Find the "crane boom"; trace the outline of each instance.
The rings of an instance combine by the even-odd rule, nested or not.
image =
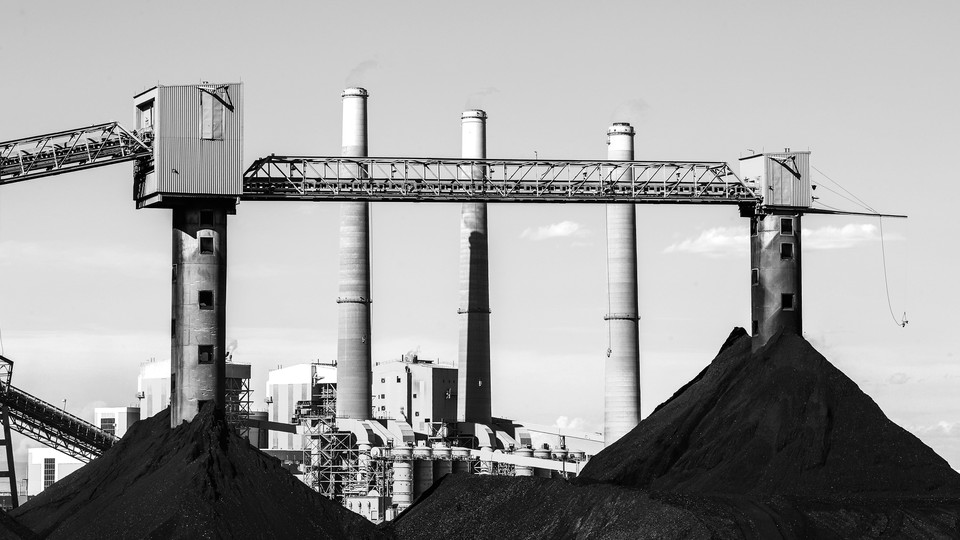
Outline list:
[[[8,141],[0,142],[0,185],[138,159],[149,157],[153,140],[147,132],[137,136],[115,122],[109,122],[70,130]]]

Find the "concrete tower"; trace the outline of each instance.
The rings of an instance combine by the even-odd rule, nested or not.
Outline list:
[[[801,252],[801,218],[803,211],[811,205],[813,200],[810,179],[810,152],[786,149],[782,152],[768,152],[740,158],[740,167],[743,180],[757,189],[762,198],[762,210],[755,215],[750,215],[751,241],[751,295],[753,348],[761,347],[780,330],[802,335]]]
[[[233,212],[233,203],[213,200],[192,202],[173,207],[172,268],[171,404],[171,426],[175,427],[194,418],[205,401],[215,402],[217,414],[223,418],[225,393],[225,316],[227,264],[227,215]]]
[[[483,202],[467,202],[462,205],[460,244],[460,265],[459,350],[458,354],[459,368],[457,416],[459,421],[489,424],[491,419],[489,300],[487,219],[487,205]],[[481,110],[469,110],[462,113],[462,158],[486,159],[486,113]],[[473,168],[472,175],[475,180],[482,179],[485,173],[484,168],[479,166]]]
[[[347,202],[341,204],[339,236],[340,242],[339,282],[338,374],[337,416],[343,418],[372,419],[371,331],[370,302],[369,221],[369,202]],[[367,90],[360,88],[348,88],[342,93],[343,103],[342,155],[346,157],[367,157]],[[358,170],[354,172],[359,176],[362,172]]]
[[[607,447],[635,427],[640,419],[640,358],[639,349],[636,221],[635,204],[607,204],[606,209],[608,295],[608,314],[604,317],[608,324],[609,342],[605,371],[604,439]],[[634,128],[626,123],[616,123],[608,129],[608,160],[634,160]]]
[[[751,296],[754,349],[761,347],[780,329],[802,336],[801,245],[801,213],[776,213],[751,218]]]

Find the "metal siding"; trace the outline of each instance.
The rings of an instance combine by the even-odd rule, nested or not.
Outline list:
[[[808,207],[812,204],[809,168],[809,152],[766,153],[765,182],[763,195],[765,204],[781,206]],[[794,157],[801,177],[799,181],[772,158],[781,159]]]
[[[238,196],[242,191],[242,113],[243,107],[242,84],[228,84],[228,89],[235,111],[224,110],[223,140],[201,140],[201,126],[200,87],[210,87],[214,85],[163,86],[158,88],[157,111],[158,124],[156,140],[156,155],[157,187],[161,194],[211,195]]]

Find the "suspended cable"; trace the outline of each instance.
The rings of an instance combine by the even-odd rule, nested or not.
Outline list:
[[[861,206],[875,213],[879,213],[869,205],[862,200],[854,194],[845,188],[838,182],[833,179],[811,164],[811,168],[812,168],[825,178],[833,183],[842,190],[848,194],[859,202]]]
[[[884,283],[888,307],[890,314],[896,324],[901,327],[905,327],[908,323],[906,316],[906,312],[903,313],[903,316],[899,321],[893,311],[890,296],[888,281],[888,276],[884,244],[885,244],[883,231],[882,216],[877,219],[879,219],[879,226],[881,245],[881,249],[883,268]]]
[[[881,252],[884,282],[885,291],[889,312],[895,324],[903,328],[908,324],[905,311],[902,317],[898,320],[892,307],[892,303],[889,288],[889,282],[887,265],[885,251],[885,241],[883,229],[882,216],[878,215],[881,246]],[[845,199],[866,209],[875,214],[880,214],[874,208],[841,185],[841,184],[811,164],[811,167],[817,172],[851,197],[848,197],[834,190],[823,184],[818,185]],[[837,209],[818,201],[818,204],[834,210],[838,210]]]

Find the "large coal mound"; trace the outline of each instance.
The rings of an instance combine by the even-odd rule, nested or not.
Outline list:
[[[595,456],[573,482],[532,478],[446,476],[387,528],[402,538],[472,537],[549,538],[754,538],[758,539],[853,538],[960,538],[960,475],[918,439],[889,421],[870,398],[798,335],[776,335],[764,348],[752,353],[750,337],[739,327],[731,334],[712,363],[627,435]]]
[[[212,405],[207,405],[194,420],[171,430],[169,411],[136,423],[117,445],[100,457],[54,485],[11,513],[19,522],[46,539],[174,538],[206,539],[235,538],[377,538],[381,535],[371,523],[311,490],[282,468],[279,462],[257,450],[214,417]]]
[[[877,495],[960,495],[960,476],[949,464],[913,435],[890,421],[874,401],[800,336],[792,334],[777,334],[761,349],[751,354],[751,338],[738,328],[713,362],[701,373],[628,434],[590,460],[578,481],[596,481],[651,490],[752,495],[771,494],[802,496]]]

